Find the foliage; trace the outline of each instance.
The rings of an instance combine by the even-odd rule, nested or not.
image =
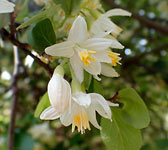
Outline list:
[[[30,64],[30,57],[19,50],[21,77],[18,82],[19,94],[19,98],[17,106],[17,113],[15,129],[15,150],[31,149],[38,150],[60,149],[77,150],[82,149],[111,150],[113,146],[113,150],[168,150],[167,134],[168,126],[168,115],[167,108],[168,104],[167,100],[168,96],[168,74],[167,70],[168,62],[167,44],[168,40],[167,34],[149,26],[133,17],[132,18],[112,17],[111,19],[118,25],[122,27],[123,31],[119,37],[119,41],[125,46],[125,49],[120,51],[122,57],[121,64],[123,65],[115,67],[120,76],[119,78],[106,78],[101,76],[102,80],[99,82],[85,72],[84,85],[88,93],[96,92],[102,94],[106,99],[110,99],[118,91],[118,97],[121,99],[115,103],[120,103],[120,108],[111,108],[112,112],[112,122],[106,119],[97,118],[101,124],[103,130],[99,131],[91,126],[91,130],[82,135],[76,132],[71,133],[71,127],[63,127],[58,120],[47,122],[42,121],[38,118],[41,112],[50,105],[46,91],[48,82],[50,78],[45,70],[34,62],[29,67],[26,63],[28,59]],[[88,2],[84,0],[53,0],[48,4],[39,5],[31,0],[25,5],[23,5],[24,1],[17,1],[19,15],[16,18],[16,23],[18,35],[17,36],[18,40],[27,43],[31,46],[30,51],[35,51],[39,59],[47,65],[51,62],[49,67],[53,68],[61,62],[47,56],[43,55],[44,49],[49,46],[63,41],[67,38],[67,34],[76,14],[86,12],[83,8]],[[7,133],[10,120],[10,115],[13,97],[12,92],[8,87],[10,86],[13,69],[13,45],[5,39],[5,35],[0,34],[0,54],[1,63],[0,74],[1,72],[0,84],[0,149],[6,150],[8,133]],[[161,28],[166,28],[168,23],[167,19],[168,13],[168,4],[166,0],[156,0],[152,1],[146,0],[140,0],[136,2],[128,0],[114,0],[115,3],[136,13],[141,17],[151,21]],[[0,27],[5,27],[9,32],[9,17],[5,17],[0,23]],[[67,64],[64,65],[67,80],[71,78]],[[111,6],[102,0],[101,3],[105,10],[111,9]],[[0,14],[0,18],[4,18],[4,14]],[[99,11],[104,12],[97,5]],[[115,53],[119,51],[114,49]],[[52,9],[48,9],[50,5]]]

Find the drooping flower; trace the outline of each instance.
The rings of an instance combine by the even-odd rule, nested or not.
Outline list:
[[[72,124],[72,133],[75,129],[76,126],[78,131],[79,132],[84,133],[86,128],[87,129],[89,130],[91,129],[89,123],[89,122],[95,127],[99,129],[101,129],[101,128],[96,119],[96,112],[97,112],[103,117],[111,120],[111,111],[109,106],[118,106],[118,104],[110,103],[105,100],[104,97],[99,94],[95,93],[85,94],[87,93],[80,92],[76,92],[72,94],[72,99],[71,108],[69,109],[73,110],[71,112],[68,110],[64,113],[62,115],[58,115],[57,110],[51,107],[51,106],[42,112],[41,116],[40,117],[41,119],[45,119],[49,120],[60,118],[61,123],[65,126],[68,126]]]
[[[62,75],[63,75],[63,70],[61,66],[58,66],[55,70],[53,75],[48,84],[48,94],[50,102],[52,107],[56,109],[58,114],[62,114],[63,113],[70,107],[71,103],[71,88],[68,82],[64,79]]]
[[[14,9],[15,5],[7,0],[0,0],[0,13],[10,13],[14,11]]]
[[[96,35],[103,34],[105,32],[110,32],[115,35],[117,36],[122,30],[121,28],[111,21],[109,17],[114,16],[131,16],[131,12],[130,14],[129,12],[122,9],[116,9],[118,8],[110,10],[103,14],[101,14],[93,24],[91,28],[91,32]]]
[[[104,38],[95,37],[88,39],[87,25],[85,20],[82,16],[78,16],[75,20],[70,30],[69,35],[67,41],[60,43],[56,44],[46,48],[45,51],[48,55],[57,56],[67,57],[70,58],[70,62],[74,71],[75,74],[78,80],[81,82],[83,81],[83,69],[84,69],[88,72],[93,75],[97,75],[101,73],[101,62],[110,63],[111,63],[111,59],[107,55],[106,51],[114,42],[114,40],[110,39]],[[115,41],[115,47],[120,47],[121,45],[120,43]]]

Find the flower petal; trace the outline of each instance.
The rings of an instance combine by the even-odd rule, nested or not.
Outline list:
[[[96,79],[96,80],[101,81],[101,78],[97,75],[92,76]]]
[[[110,18],[101,17],[101,23],[100,21],[101,25],[103,31],[108,31],[106,32],[110,31],[115,34],[117,35],[123,30],[109,19]]]
[[[14,9],[15,5],[13,3],[9,2],[6,0],[0,0],[0,13],[9,13],[14,11]]]
[[[99,114],[105,118],[111,119],[111,111],[109,106],[107,102],[104,98],[104,97],[99,94],[95,93],[92,93],[88,95],[92,96],[91,97],[91,102],[92,102],[90,107],[92,107],[92,109],[96,110]]]
[[[87,72],[88,72],[93,75],[99,75],[101,72],[101,63],[97,61],[93,62],[92,62],[87,66],[86,67],[83,63],[82,66]]]
[[[122,49],[125,47],[115,39],[111,39],[112,41],[111,48]]]
[[[90,107],[90,108],[86,110],[87,114],[88,114],[88,118],[92,125],[98,129],[101,130],[102,129],[98,123],[96,118],[96,114],[95,110]]]
[[[112,63],[112,59],[108,56],[106,51],[97,51],[95,55],[97,61],[101,62]]]
[[[111,106],[115,107],[119,107],[119,104],[110,102],[111,101],[107,101],[108,105]]]
[[[84,18],[80,16],[78,16],[73,23],[71,28],[70,31],[68,38],[68,40],[70,40],[74,42],[75,43],[80,43],[86,40],[87,38],[87,26],[86,22]]]
[[[85,48],[89,50],[101,51],[102,49],[102,51],[107,49],[108,48],[109,48],[112,43],[112,40],[111,39],[101,38],[92,38],[87,40],[81,45],[84,49]]]
[[[83,68],[82,68],[80,59],[78,55],[76,54],[74,54],[74,56],[70,58],[70,61],[71,65],[76,77],[80,83],[82,83],[84,78],[83,72]]]
[[[108,11],[104,14],[103,15],[107,16],[105,17],[116,16],[131,16],[131,13],[127,11],[122,9],[116,8],[117,9],[112,9]]]
[[[67,57],[69,58],[73,56],[74,52],[73,48],[74,44],[74,43],[70,41],[66,41],[66,42],[59,43],[46,48],[45,50],[46,54],[53,56]]]
[[[58,111],[56,112],[62,113],[66,111],[68,109],[71,102],[71,88],[69,84],[62,76],[58,74],[54,74],[50,80],[48,84],[48,94],[51,105]]]
[[[72,98],[75,102],[81,106],[87,107],[91,104],[91,100],[90,95],[86,94],[82,92],[77,92],[72,94]]]
[[[101,74],[108,77],[117,77],[120,75],[114,70],[116,69],[113,69],[110,65],[103,63],[101,63],[101,69],[102,67],[101,72]]]
[[[97,19],[98,20],[94,21],[92,25],[90,30],[91,32],[92,33],[96,35],[98,35],[100,33],[105,31],[102,31],[101,24],[101,20]],[[98,37],[104,37],[102,36],[95,36]]]
[[[58,113],[54,107],[50,106],[44,110],[40,116],[40,119],[45,120],[52,120],[56,119],[60,117],[60,114]]]
[[[76,115],[74,114],[78,114],[80,106],[76,103],[73,101],[72,100],[71,107],[71,111],[72,109],[71,113],[69,110],[64,113],[60,116],[60,120],[63,125],[66,126],[70,126],[68,125],[72,124],[74,116]]]

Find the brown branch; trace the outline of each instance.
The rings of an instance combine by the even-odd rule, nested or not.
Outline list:
[[[15,122],[16,118],[17,104],[19,96],[19,94],[17,84],[18,79],[19,75],[19,70],[20,62],[19,58],[18,47],[14,46],[13,45],[14,59],[14,67],[12,79],[11,87],[13,91],[13,100],[12,104],[11,115],[10,122],[8,130],[8,150],[13,150],[14,148],[14,136]],[[10,27],[10,32],[11,32],[10,34],[12,38],[15,38],[16,37],[15,30],[15,12],[14,12],[10,14],[10,18],[11,22]]]
[[[122,8],[126,10],[127,10],[132,13],[132,17],[137,20],[141,23],[145,25],[149,28],[152,28],[159,32],[163,34],[168,35],[168,27],[166,26],[162,26],[154,21],[151,20],[145,17],[141,16],[136,13],[135,13],[128,9],[124,8],[121,6],[114,3],[113,0],[101,0],[111,6],[113,8]]]
[[[121,100],[120,99],[118,94],[120,93],[116,92],[112,98],[108,99],[109,101],[114,102]]]
[[[53,73],[53,69],[51,68],[50,67],[48,64],[46,64],[43,62],[37,57],[31,53],[32,52],[27,49],[31,47],[27,44],[26,43],[22,43],[19,41],[13,36],[11,36],[11,35],[7,30],[3,29],[0,30],[1,32],[1,33],[4,37],[5,38],[6,38],[12,42],[10,43],[12,43],[16,46],[26,54],[31,56],[34,60],[35,62],[41,66],[49,73],[50,77],[51,77]]]
[[[15,45],[14,47],[14,70],[13,74],[11,88],[12,86],[13,94],[13,100],[11,114],[11,118],[8,131],[8,150],[13,150],[14,148],[14,134],[15,122],[16,116],[17,106],[16,108],[19,96],[19,91],[17,86],[17,82],[19,77],[19,67],[20,63],[19,58],[18,49]]]

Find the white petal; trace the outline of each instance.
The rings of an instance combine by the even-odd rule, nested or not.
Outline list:
[[[112,59],[108,56],[106,51],[97,51],[95,55],[97,61],[101,62],[112,63]]]
[[[115,39],[111,39],[112,41],[111,48],[122,49],[124,48],[124,46],[116,40]]]
[[[65,126],[70,126],[68,125],[72,124],[74,116],[76,115],[74,114],[78,114],[79,110],[79,107],[81,106],[77,105],[73,100],[71,104],[71,111],[72,109],[71,113],[69,110],[62,114],[60,118],[61,123]]]
[[[84,18],[80,16],[78,16],[73,23],[71,28],[70,31],[68,38],[68,40],[70,40],[74,42],[75,43],[80,43],[86,40],[87,38],[87,26],[86,22]]]
[[[44,110],[40,116],[40,119],[45,120],[52,120],[56,119],[60,117],[60,115],[56,110],[56,109],[51,106],[50,106]]]
[[[122,29],[114,23],[108,18],[103,18],[105,17],[101,18],[101,26],[103,31],[108,31],[106,32],[111,31],[113,31],[111,32],[117,35],[122,31]]]
[[[101,81],[101,78],[97,75],[92,76],[96,79],[96,80]]]
[[[96,31],[95,34],[93,37],[96,38],[101,38],[105,37],[110,34],[113,30],[107,31],[108,32],[104,31],[106,32],[103,31],[103,33],[101,29],[100,32],[97,33]]]
[[[68,58],[73,56],[74,52],[73,48],[74,44],[74,43],[70,41],[66,41],[66,42],[59,43],[46,48],[45,50],[46,54],[53,56],[55,56],[68,57]]]
[[[104,32],[101,27],[101,23],[99,22],[102,20],[96,19],[98,20],[94,21],[92,25],[90,30],[93,34],[97,35],[102,32]],[[100,36],[98,36],[98,37],[102,37]],[[96,36],[96,37],[97,37],[97,36]]]
[[[83,72],[83,68],[81,66],[81,62],[79,56],[76,54],[74,54],[74,56],[70,58],[70,61],[71,65],[76,77],[80,83],[82,83],[84,78]]]
[[[82,64],[82,67],[88,72],[93,75],[99,75],[101,72],[101,66],[100,62],[96,61],[95,62],[91,62],[88,66],[84,66],[86,65]]]
[[[72,94],[72,98],[75,102],[81,106],[88,107],[91,103],[91,99],[89,94],[86,94],[82,92],[77,92]]]
[[[117,77],[120,75],[114,70],[116,69],[113,69],[110,65],[103,63],[101,63],[101,69],[102,67],[101,72],[101,74],[108,77]]]
[[[99,94],[95,93],[92,93],[88,95],[92,96],[91,97],[91,106],[89,106],[93,108],[92,109],[96,110],[100,115],[106,118],[111,119],[111,110],[107,102],[104,98],[104,97]]]
[[[112,40],[111,39],[101,38],[92,38],[87,40],[81,45],[84,49],[85,48],[89,50],[93,50],[98,51],[105,50],[110,47],[111,43],[112,45]]]
[[[107,101],[108,105],[111,106],[115,107],[119,107],[119,104],[110,102],[111,101]]]
[[[14,9],[15,5],[13,3],[9,2],[6,0],[0,0],[0,13],[9,13],[14,11]]]
[[[101,130],[101,128],[97,121],[96,117],[96,113],[94,109],[90,108],[85,111],[87,112],[89,121],[91,122],[94,127],[96,127],[96,128]]]
[[[112,9],[108,11],[104,14],[106,17],[115,16],[131,16],[131,13],[127,11],[122,9],[116,8],[117,9]]]
[[[58,74],[54,74],[48,84],[48,93],[49,99],[51,103],[51,105],[58,111],[56,112],[62,113],[66,111],[66,109],[67,111],[71,102],[71,88],[68,82],[65,79],[64,80],[62,76]]]

